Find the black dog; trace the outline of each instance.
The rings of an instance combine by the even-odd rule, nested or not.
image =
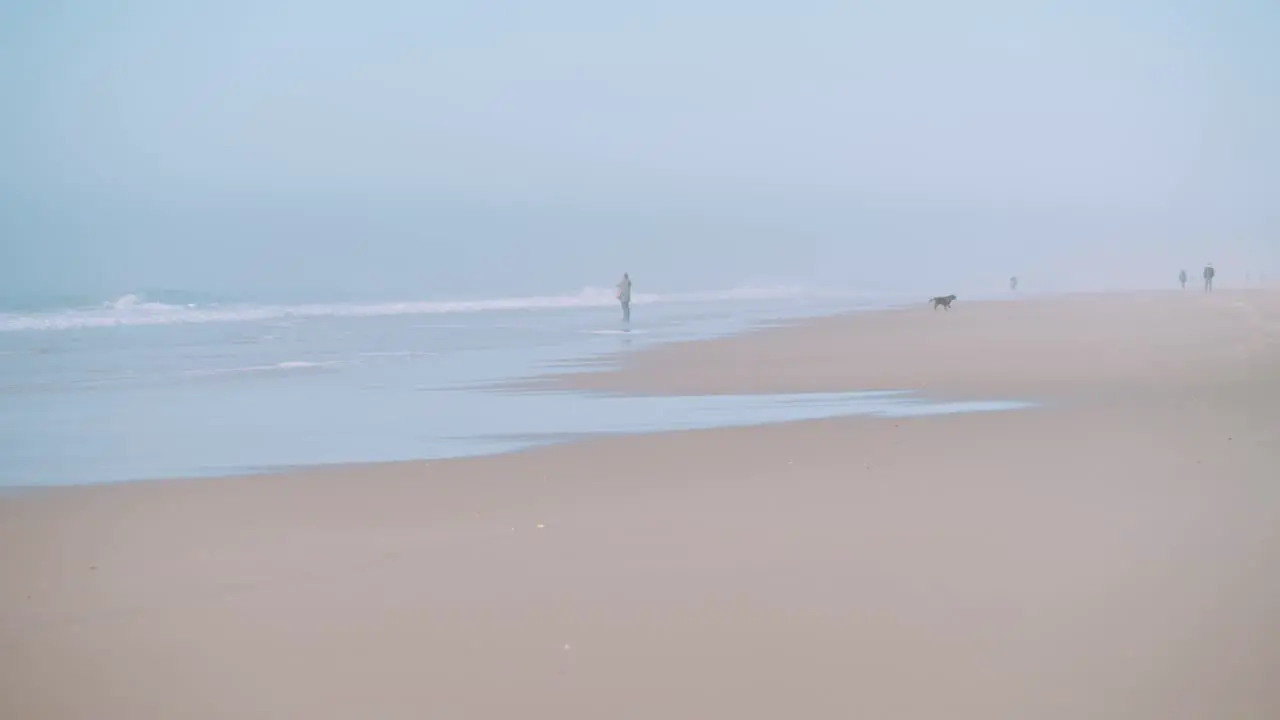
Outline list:
[[[936,310],[941,305],[945,310],[949,311],[952,302],[956,299],[956,295],[952,294],[947,296],[940,296],[931,298],[929,302],[933,303],[933,309]]]

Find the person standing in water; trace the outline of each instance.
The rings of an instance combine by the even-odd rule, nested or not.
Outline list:
[[[1188,277],[1185,269],[1180,271],[1178,279],[1183,290],[1185,288]]]
[[[630,318],[631,290],[632,284],[628,274],[624,273],[622,280],[617,284],[617,298],[621,305],[624,322],[629,322]]]
[[[1213,280],[1216,273],[1211,263],[1210,263],[1205,266],[1203,273],[1204,283],[1204,292],[1212,292]]]

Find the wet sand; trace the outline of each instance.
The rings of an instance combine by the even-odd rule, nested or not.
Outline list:
[[[557,384],[652,392],[758,392],[916,388],[951,397],[1037,399],[1035,410],[892,420],[856,418],[594,440],[484,459],[307,469],[276,476],[136,483],[18,493],[0,500],[0,718],[763,718],[794,717],[957,718],[1271,718],[1280,716],[1280,420],[1280,295],[1220,291],[1029,300],[847,316],[637,354],[616,371],[559,378]]]
[[[837,316],[695,344],[668,345],[626,357],[622,372],[576,373],[543,381],[576,388],[651,393],[821,392],[843,390],[918,390],[936,397],[1047,399],[1073,398],[1083,393],[1101,401],[1114,394],[1181,392],[1218,384],[1229,367],[1237,374],[1264,372],[1277,355],[1279,291],[1221,291],[1210,296],[1188,291],[1036,298],[1009,302],[968,303],[958,300],[951,311],[930,309],[925,303],[903,309]]]

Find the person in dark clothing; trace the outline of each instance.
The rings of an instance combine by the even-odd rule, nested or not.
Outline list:
[[[1185,289],[1188,277],[1185,270],[1181,270],[1179,274],[1178,279],[1182,288]]]
[[[1213,281],[1215,274],[1215,270],[1211,263],[1206,265],[1203,272],[1204,284],[1204,292],[1212,292],[1213,286]]]
[[[622,280],[618,283],[617,290],[617,298],[621,305],[624,322],[629,322],[630,318],[631,290],[631,281],[628,274],[624,273]]]

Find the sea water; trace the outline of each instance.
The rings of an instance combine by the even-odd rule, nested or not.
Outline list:
[[[502,452],[573,437],[752,424],[862,413],[911,414],[999,409],[1017,404],[928,403],[904,393],[863,393],[780,396],[643,397],[493,390],[495,383],[538,375],[659,343],[714,337],[800,317],[885,306],[885,301],[781,289],[747,289],[718,293],[636,296],[633,322],[624,326],[611,296],[598,290],[563,296],[472,301],[277,306],[167,303],[131,295],[92,307],[0,313],[0,486],[71,484],[255,472],[300,465],[451,457]]]

